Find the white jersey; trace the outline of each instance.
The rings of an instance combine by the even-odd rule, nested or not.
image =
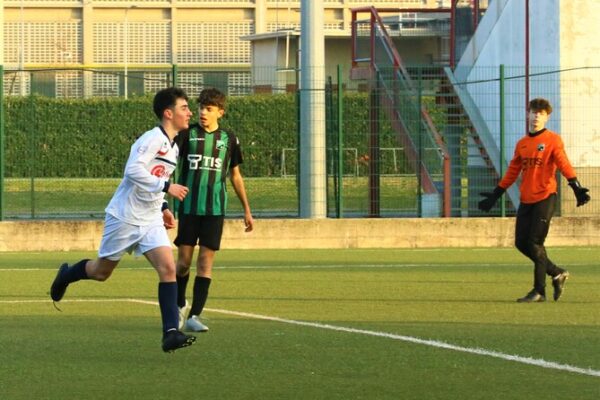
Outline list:
[[[162,127],[158,126],[146,132],[134,142],[131,148],[129,157],[125,167],[124,176],[105,211],[116,218],[133,225],[142,226],[162,221],[161,207],[164,200],[164,186],[175,169],[179,151],[177,145],[171,142]]]

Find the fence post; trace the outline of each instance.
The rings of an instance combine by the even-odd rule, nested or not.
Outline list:
[[[173,64],[172,67],[172,86],[177,86],[178,78],[178,68],[177,64]]]
[[[296,104],[296,146],[297,150],[295,179],[297,194],[296,198],[297,202],[297,217],[300,217],[300,168],[301,150],[300,141],[301,131],[300,122],[301,116],[300,87],[300,81],[298,77],[297,79],[298,89],[295,94]]]
[[[330,74],[326,79],[325,92],[325,109],[326,155],[325,159],[326,167],[325,169],[326,173],[326,182],[325,187],[327,203],[326,210],[326,215],[329,215],[329,204],[330,206],[329,197],[330,191],[329,176],[332,175],[334,188],[333,186],[334,200],[337,192],[336,170],[335,172],[336,165],[335,158],[336,155],[333,150],[334,146],[334,121],[333,88],[332,78]],[[334,206],[337,207],[337,202],[334,201]],[[335,211],[337,215],[337,208]],[[331,148],[331,154],[329,151]]]
[[[338,94],[337,130],[338,130],[337,134],[338,164],[337,168],[338,174],[338,181],[336,197],[337,207],[338,213],[336,218],[343,218],[343,140],[343,101],[342,78],[342,72],[341,65],[338,63],[337,70]]]
[[[423,201],[423,194],[422,177],[423,169],[422,165],[423,161],[422,120],[421,112],[422,108],[422,73],[420,65],[417,71],[417,101],[416,114],[415,116],[417,123],[418,151],[417,174],[418,189],[417,196],[417,215],[420,219],[423,215],[422,203]]]
[[[500,100],[500,117],[499,115],[500,123],[500,147],[499,152],[500,156],[499,165],[499,174],[501,179],[504,174],[504,162],[505,156],[504,152],[505,144],[505,100],[504,96],[505,84],[505,77],[504,64],[501,64],[499,72],[500,74],[499,80],[500,84],[499,92]],[[503,195],[500,200],[501,212],[501,216],[505,218],[506,214],[505,195]]]
[[[4,77],[4,69],[3,65],[0,65],[0,222],[4,219],[4,169],[5,162],[4,143],[4,89],[3,85]]]
[[[35,136],[37,132],[36,128],[29,126],[30,136],[30,143],[29,141],[30,148],[29,155],[30,177],[30,184],[31,218],[34,219],[35,217],[35,164],[35,154],[37,154],[35,147]],[[29,95],[30,108],[32,115],[36,115],[34,95]]]
[[[369,189],[369,217],[380,217],[380,173],[379,164],[380,154],[379,150],[380,112],[380,106],[381,74],[378,70],[374,76],[374,81],[371,82],[369,115],[370,121],[369,144],[369,175],[368,179]]]

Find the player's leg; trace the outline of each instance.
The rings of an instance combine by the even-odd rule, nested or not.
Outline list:
[[[59,301],[63,298],[69,284],[76,282],[83,279],[89,279],[86,270],[86,266],[91,260],[87,259],[83,259],[78,262],[70,266],[66,263],[63,263],[59,268],[54,280],[51,285],[50,292],[51,299],[55,302]]]
[[[190,268],[193,257],[194,250],[194,246],[180,244],[178,248],[178,257],[176,265],[177,298],[177,302],[179,313],[179,329],[183,329],[189,310],[189,304],[186,299],[186,292],[190,274]]]
[[[533,261],[530,251],[529,242],[530,229],[533,209],[531,205],[527,204],[520,204],[520,205],[517,211],[515,229],[515,245],[518,250],[524,255]]]
[[[86,272],[88,279],[92,279],[98,281],[106,281],[112,274],[114,270],[118,264],[120,260],[120,255],[118,260],[114,260],[107,258],[98,258],[95,260],[91,260],[87,262],[86,267]]]
[[[179,310],[179,329],[182,329],[189,310],[189,304],[186,300],[186,293],[190,270],[194,252],[194,247],[198,241],[199,221],[198,216],[186,215],[181,215],[179,220],[177,236],[174,242],[178,249],[178,256],[176,266],[177,296],[177,303]]]
[[[106,281],[118,264],[119,260],[114,261],[104,258],[98,258],[94,260],[84,259],[70,266],[65,262],[60,266],[56,276],[51,286],[50,295],[54,302],[58,302],[63,298],[67,288],[69,285],[80,280],[85,280],[90,279],[98,281]]]
[[[536,204],[534,211],[531,248],[539,266],[539,279],[542,279],[543,271],[545,274],[543,278],[545,283],[545,275],[552,276],[552,283],[554,291],[553,297],[556,302],[561,296],[563,292],[565,283],[569,276],[569,272],[557,266],[549,259],[544,245],[549,229],[550,225],[556,206],[557,197],[554,193],[546,199]]]
[[[536,302],[545,301],[545,296],[544,287],[540,288],[536,285],[537,280],[536,275],[537,272],[535,259],[532,253],[532,248],[530,244],[531,238],[531,233],[533,221],[533,205],[529,204],[521,204],[518,209],[516,218],[515,233],[515,245],[519,251],[534,262],[534,278],[533,289],[524,296],[516,300],[519,302]]]
[[[136,227],[126,224],[107,214],[99,251],[99,257],[95,260],[84,259],[70,266],[66,262],[61,265],[53,282],[50,291],[51,298],[56,302],[61,300],[64,295],[69,284],[85,279],[91,279],[99,281],[105,281],[112,273],[127,248],[131,246],[131,233]]]
[[[533,210],[530,240],[529,244],[533,258],[542,267],[545,274],[553,276],[558,274],[564,270],[559,268],[549,259],[544,245],[549,229],[554,212],[556,203],[556,195],[554,194],[534,205]]]
[[[139,242],[135,252],[143,253],[156,271],[159,277],[158,292],[159,307],[161,313],[163,337],[162,349],[166,352],[170,352],[182,347],[190,346],[195,340],[195,337],[186,335],[179,331],[179,319],[177,303],[177,295],[176,268],[172,250],[166,230],[162,225],[157,225],[148,228]]]
[[[194,252],[194,246],[189,245],[179,244],[178,247],[178,256],[176,266],[176,277],[178,288],[178,300],[177,302],[179,307],[184,307],[186,302],[186,290],[189,279],[189,274]]]
[[[197,261],[197,270],[193,288],[193,299],[191,308],[189,314],[189,318],[186,324],[186,329],[198,332],[204,332],[208,331],[208,327],[200,321],[200,316],[206,303],[208,297],[212,274],[213,263],[216,251],[201,245]]]
[[[176,267],[176,271],[178,288],[178,305],[180,308],[185,306],[186,302],[185,298],[187,284],[189,279],[189,273],[193,257],[194,248],[198,241],[198,229],[199,221],[197,216],[191,215],[181,215],[179,221],[177,235],[173,243],[178,247],[178,255]]]
[[[200,316],[206,303],[212,278],[212,272],[214,260],[216,253],[219,249],[222,235],[224,220],[224,216],[208,216],[203,218],[200,234],[200,248],[197,260],[197,269],[193,289],[193,299],[189,317],[185,325],[185,329],[198,332],[204,332],[208,331],[208,327],[200,321]]]
[[[530,209],[529,218],[529,229],[527,233],[526,238],[522,238],[521,246],[525,247],[529,257],[534,261],[534,292],[543,297],[536,296],[533,292],[521,299],[524,302],[537,301],[541,301],[545,300],[546,275],[550,270],[553,275],[558,275],[561,271],[548,259],[544,243],[548,233],[552,215],[553,217],[556,201],[556,195],[551,195],[548,198],[534,204],[528,205]]]
[[[556,201],[556,195],[552,195],[545,199],[533,205],[533,208],[529,241],[530,252],[535,264],[535,280],[534,287],[541,293],[545,295],[546,275],[550,268],[553,272],[557,268],[548,258],[544,244],[548,233],[552,216],[554,212]]]
[[[164,352],[172,352],[179,348],[190,346],[195,341],[195,337],[186,335],[179,331],[179,319],[177,303],[177,288],[175,266],[172,250],[170,246],[161,246],[148,251],[144,253],[145,256],[156,270],[159,276],[158,293],[158,297],[162,323],[163,338],[162,347]]]

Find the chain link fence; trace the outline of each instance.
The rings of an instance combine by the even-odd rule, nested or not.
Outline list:
[[[555,108],[547,127],[562,134],[568,154],[583,185],[589,187],[593,200],[600,189],[600,159],[596,142],[600,103],[600,67],[566,69],[540,68],[526,72],[521,68],[482,68],[466,71],[452,71],[440,66],[408,66],[399,78],[397,69],[383,69],[366,79],[350,80],[346,75],[332,75],[323,90],[327,107],[327,200],[329,217],[433,217],[437,216],[474,217],[483,215],[477,210],[478,192],[492,189],[506,169],[517,140],[526,132],[525,88],[528,84],[531,97],[547,97]],[[294,217],[298,215],[298,70],[280,71],[254,69],[202,70],[176,67],[150,68],[131,71],[76,69],[5,70],[2,79],[3,109],[0,196],[1,215],[6,219],[100,218],[122,175],[130,145],[142,133],[157,124],[151,109],[152,94],[161,88],[175,83],[187,90],[193,100],[204,87],[217,87],[229,95],[229,106],[222,124],[240,136],[244,158],[242,169],[254,215],[261,217]],[[600,208],[594,201],[580,209],[574,207],[574,199],[564,179],[560,178],[560,215],[598,215]],[[513,215],[518,201],[518,187],[506,195],[503,204],[488,215]],[[241,215],[238,201],[231,200],[228,215]]]

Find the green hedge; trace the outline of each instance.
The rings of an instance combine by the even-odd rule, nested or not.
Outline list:
[[[5,97],[5,177],[79,177],[83,178],[120,177],[131,145],[139,135],[156,124],[156,119],[152,111],[152,97],[137,97],[126,100],[118,98],[100,98],[71,100],[32,96],[27,98]],[[260,95],[241,97],[231,97],[222,125],[236,133],[240,138],[245,159],[243,170],[245,176],[279,176],[281,172],[281,156],[283,148],[297,148],[298,130],[296,96],[289,94],[279,95]],[[362,93],[347,93],[344,98],[344,147],[357,149],[359,155],[368,154],[369,120],[367,95]],[[397,142],[389,124],[382,115],[380,142],[381,147],[398,147]],[[353,169],[353,160],[349,157],[345,162],[347,170]],[[285,167],[295,171],[295,162],[291,161]],[[335,138],[331,137],[327,143],[335,143]],[[195,107],[193,120],[198,116]]]

